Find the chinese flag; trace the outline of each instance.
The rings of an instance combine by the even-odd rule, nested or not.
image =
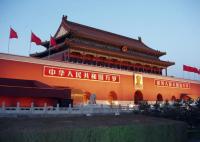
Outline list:
[[[197,67],[186,66],[188,65],[183,65],[183,71],[186,71],[195,73],[199,73],[199,69],[195,68]]]
[[[185,65],[183,65],[183,71],[193,72],[193,67]]]
[[[50,46],[55,46],[56,45],[56,41],[55,40],[51,35],[50,40]]]
[[[42,43],[40,38],[38,37],[33,33],[31,33],[31,42],[37,43],[35,44],[37,45],[41,45],[41,43]]]
[[[11,39],[14,38],[18,38],[17,32],[11,28],[10,29],[10,34],[9,38]]]

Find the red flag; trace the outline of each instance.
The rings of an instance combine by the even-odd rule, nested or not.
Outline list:
[[[50,46],[55,46],[56,45],[56,41],[55,40],[51,35],[50,40]]]
[[[193,72],[193,68],[189,66],[185,65],[183,65],[183,71]]]
[[[188,65],[183,65],[183,71],[186,71],[195,73],[199,73],[199,71],[196,67],[186,66]]]
[[[199,69],[198,69],[195,67],[193,67],[193,72],[198,74],[199,73]]]
[[[33,33],[31,33],[31,42],[35,42],[37,46],[38,45],[41,45],[42,42],[40,38],[38,37]]]
[[[18,38],[17,32],[11,28],[10,29],[10,34],[9,38],[11,39],[14,38]]]

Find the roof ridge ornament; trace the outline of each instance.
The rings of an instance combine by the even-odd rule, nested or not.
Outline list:
[[[138,37],[138,41],[142,42],[142,39],[139,35]]]
[[[62,20],[67,20],[67,15],[63,15],[62,18]]]

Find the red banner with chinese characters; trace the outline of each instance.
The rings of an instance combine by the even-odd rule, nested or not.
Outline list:
[[[104,73],[100,72],[96,72],[84,70],[81,70],[66,68],[52,67],[48,66],[44,66],[43,73],[44,76],[46,77],[50,77],[65,78],[69,78],[85,80],[100,81],[110,82],[119,83],[120,81],[120,75]]]
[[[159,79],[161,80],[155,80],[155,85],[161,87],[167,87],[174,88],[189,89],[190,87],[190,83],[186,82],[176,81],[167,80],[163,80]]]

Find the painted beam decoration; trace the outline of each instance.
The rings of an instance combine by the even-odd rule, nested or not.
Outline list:
[[[83,80],[100,81],[108,82],[119,83],[120,81],[120,75],[104,73],[102,72],[96,72],[85,70],[80,70],[68,68],[63,68],[47,66],[44,66],[43,72],[43,76],[45,77],[49,77],[64,78],[78,79]]]
[[[190,89],[190,83],[186,82],[176,81],[169,80],[157,79],[159,80],[155,80],[155,85],[159,87],[164,87],[177,88],[186,89]]]

